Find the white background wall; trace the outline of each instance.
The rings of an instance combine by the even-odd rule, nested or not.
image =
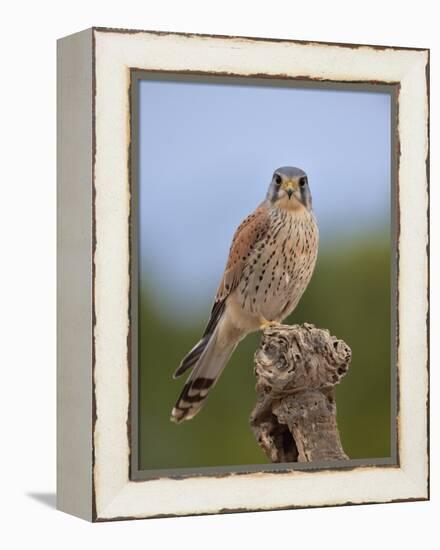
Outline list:
[[[42,0],[35,2],[17,1],[2,5],[0,111],[0,183],[1,291],[0,300],[0,411],[2,443],[0,477],[0,545],[4,548],[132,548],[223,548],[227,545],[232,548],[327,548],[332,549],[433,548],[438,542],[439,492],[438,369],[439,286],[437,238],[440,224],[437,208],[439,200],[438,138],[439,56],[439,35],[434,1],[422,0],[417,2],[324,0],[284,1],[210,0],[102,1],[78,0],[74,2]],[[55,39],[93,25],[133,28],[427,47],[431,47],[432,99],[431,119],[432,199],[432,376],[432,502],[413,503],[127,522],[92,525],[55,511],[55,145]]]

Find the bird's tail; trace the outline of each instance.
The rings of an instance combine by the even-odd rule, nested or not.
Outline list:
[[[176,379],[189,369],[195,365],[200,358],[208,343],[211,335],[205,335],[190,351],[183,359],[174,374],[172,378]]]
[[[189,353],[182,362],[174,377],[178,376],[188,368],[194,364],[194,368],[189,377],[183,389],[171,414],[171,420],[176,423],[193,418],[202,407],[209,391],[215,384],[239,341],[234,341],[221,345],[218,338],[219,326],[217,326],[211,335],[204,337]]]

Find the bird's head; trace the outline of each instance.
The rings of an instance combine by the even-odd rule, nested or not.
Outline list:
[[[307,174],[302,170],[295,167],[280,167],[274,173],[268,191],[267,198],[274,206],[288,210],[297,210],[305,208],[309,211],[312,209],[312,200],[309,188]]]

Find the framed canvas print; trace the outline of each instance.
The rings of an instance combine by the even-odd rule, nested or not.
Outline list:
[[[429,403],[428,335],[429,185],[429,50],[422,49],[93,28],[58,41],[58,509],[94,521],[418,500],[429,499],[428,407]]]

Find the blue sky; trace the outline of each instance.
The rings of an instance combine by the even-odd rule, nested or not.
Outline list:
[[[308,174],[315,212],[320,229],[321,250],[342,238],[348,240],[382,229],[389,224],[390,200],[390,96],[384,93],[264,86],[251,86],[142,80],[139,89],[140,259],[140,280],[146,285],[164,314],[182,318],[209,307],[224,268],[232,235],[238,224],[264,199],[273,172],[278,166],[289,165],[300,167]]]

